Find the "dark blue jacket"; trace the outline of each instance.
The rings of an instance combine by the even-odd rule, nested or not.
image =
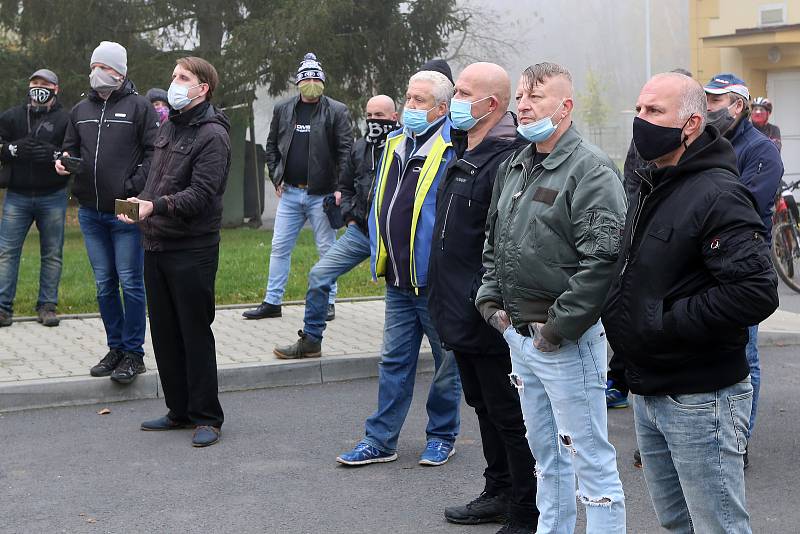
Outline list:
[[[745,116],[734,129],[726,133],[725,137],[729,138],[736,154],[740,180],[747,188],[755,199],[757,211],[763,222],[766,230],[766,238],[769,243],[771,238],[773,205],[784,171],[780,153],[774,143],[767,137],[756,129]]]

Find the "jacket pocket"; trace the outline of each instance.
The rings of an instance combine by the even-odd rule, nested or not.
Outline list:
[[[548,265],[558,267],[577,268],[580,260],[573,244],[568,242],[556,231],[540,218],[534,217],[531,222],[530,227],[526,235],[527,241],[531,244],[532,252],[542,261]]]

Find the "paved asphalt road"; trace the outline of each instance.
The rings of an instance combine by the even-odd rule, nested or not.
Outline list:
[[[96,415],[103,405],[43,410],[0,416],[0,532],[26,533],[184,532],[255,533],[493,533],[499,526],[461,527],[447,524],[442,518],[443,506],[468,501],[482,490],[480,441],[474,414],[465,406],[457,453],[447,465],[436,468],[418,466],[416,460],[424,444],[424,394],[431,375],[423,375],[418,382],[415,401],[403,434],[397,462],[354,469],[336,466],[335,455],[351,446],[363,431],[363,420],[375,406],[376,383],[375,379],[313,386],[282,388],[222,395],[228,419],[221,444],[200,451],[189,446],[191,432],[145,433],[138,430],[139,421],[165,412],[160,400],[112,404],[110,415]],[[754,533],[798,533],[800,520],[796,496],[800,439],[800,364],[795,349],[782,348],[763,351],[765,385],[759,426],[751,445],[752,466],[746,477]],[[610,432],[618,451],[623,482],[626,489],[629,533],[659,533],[640,471],[632,467],[631,452],[635,448],[630,409],[610,413]],[[584,532],[582,518],[577,531]]]
[[[780,281],[779,283],[779,287],[780,309],[795,313],[800,313],[800,294],[799,294]]]

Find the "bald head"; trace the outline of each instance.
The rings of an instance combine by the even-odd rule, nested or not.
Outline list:
[[[397,118],[395,102],[388,95],[376,95],[369,99],[366,106],[366,118],[385,119],[395,119]]]
[[[705,123],[707,114],[707,105],[705,92],[702,86],[693,78],[677,72],[655,74],[644,86],[637,101],[637,111],[640,117],[655,124],[672,127],[682,127],[691,116],[695,115],[701,118],[700,127]]]
[[[510,101],[510,79],[508,73],[499,65],[486,62],[478,62],[469,65],[461,72],[456,82],[456,96],[460,91],[462,95],[455,98],[464,98],[468,96],[476,96],[480,98],[487,96],[494,96],[498,102],[498,106],[504,113],[507,109]]]

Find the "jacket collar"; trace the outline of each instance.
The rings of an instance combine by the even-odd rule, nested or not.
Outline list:
[[[476,147],[471,150],[463,152],[460,159],[465,161],[475,168],[481,168],[500,152],[510,147],[518,147],[526,145],[526,141],[517,135],[516,128],[516,119],[512,112],[506,112],[499,122],[488,132],[486,136]]]
[[[541,164],[546,170],[554,170],[566,160],[582,142],[582,138],[573,122],[558,141],[552,152]],[[532,160],[535,152],[535,143],[530,143],[525,149],[518,153],[511,163],[511,166],[522,165],[524,162]]]
[[[418,137],[418,140],[424,138],[423,144],[417,147],[413,153],[407,156],[408,145],[415,140],[405,133],[404,128],[393,133],[401,132],[398,134],[407,138],[396,145],[395,152],[396,156],[400,158],[401,161],[405,162],[407,157],[426,158],[437,139],[441,136],[446,143],[450,143],[450,131],[452,123],[447,115],[440,119],[441,123],[432,128],[422,136]],[[391,133],[387,139],[397,137]]]

